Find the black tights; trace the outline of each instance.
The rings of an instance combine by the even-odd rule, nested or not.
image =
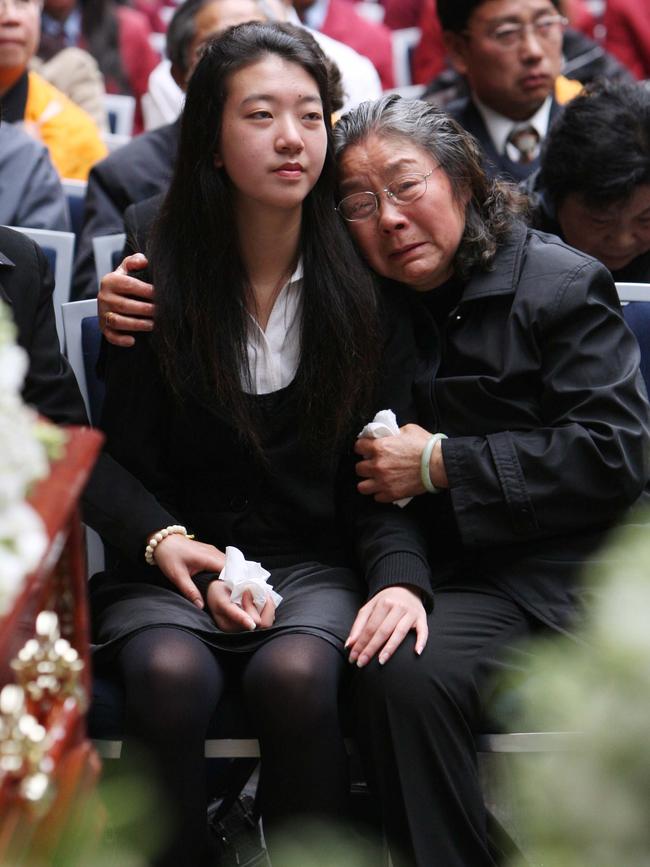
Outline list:
[[[191,633],[171,627],[155,627],[134,635],[120,650],[118,664],[126,695],[126,722],[125,759],[129,753],[129,736],[145,744],[153,755],[166,795],[177,818],[178,830],[159,865],[194,866],[201,863],[206,823],[206,804],[204,742],[208,724],[223,692],[227,676],[243,665],[242,686],[244,697],[255,723],[263,757],[260,792],[265,834],[272,847],[274,833],[283,823],[302,815],[340,819],[347,814],[349,791],[346,754],[338,717],[338,696],[343,664],[342,655],[328,642],[316,636],[297,634],[276,637],[239,661],[208,647]]]

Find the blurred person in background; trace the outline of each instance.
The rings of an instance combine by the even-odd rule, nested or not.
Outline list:
[[[98,128],[90,116],[35,72],[29,70],[29,63],[36,51],[40,35],[40,0],[5,0],[0,5],[0,97],[3,119],[10,123],[22,123],[27,131],[48,148],[52,162],[61,178],[86,179],[91,166],[107,153]]]
[[[585,84],[602,77],[611,80],[631,80],[632,76],[628,69],[591,38],[581,31],[583,19],[583,0],[570,0],[566,2],[559,1],[558,10],[568,18],[569,24],[563,33],[562,54],[563,58],[562,75]],[[422,35],[413,55],[413,82],[427,85],[426,98],[431,96],[433,101],[443,106],[452,99],[463,95],[464,81],[455,74],[448,64],[447,52],[437,12],[436,0],[424,0],[419,24]],[[556,95],[562,103],[562,92]]]
[[[385,11],[383,22],[390,30],[402,29],[410,27],[419,26],[424,0],[383,0],[383,6]]]
[[[148,77],[160,59],[149,42],[151,30],[148,22],[143,14],[132,8],[114,3],[110,0],[44,0],[40,42],[37,54],[45,61],[49,60],[65,48],[74,46],[87,50],[96,60],[103,75],[107,92],[134,96],[136,100],[136,109],[134,121],[134,133],[140,132],[143,127],[140,101],[147,88]]]
[[[30,68],[59,90],[92,117],[103,135],[109,131],[108,116],[106,107],[104,78],[94,57],[86,50],[76,47],[63,48],[47,62],[35,55],[30,62]]]
[[[605,50],[620,60],[638,80],[650,79],[650,4],[645,0],[606,0],[600,4],[601,10],[599,14],[594,14],[585,2],[581,3],[580,14],[576,16],[576,26],[599,43]]]
[[[340,70],[343,99],[342,111],[346,111],[366,100],[378,98],[382,91],[380,78],[372,62],[349,46],[318,31],[307,28],[317,41],[326,55]],[[172,123],[178,116],[183,106],[184,92],[173,74],[170,61],[165,58],[150,75],[148,91],[144,99],[146,129],[152,129],[165,123]],[[218,16],[222,27],[248,20],[267,20],[291,23],[303,27],[291,0],[212,0],[220,5],[218,11],[214,9],[210,14]]]
[[[560,109],[560,104],[581,90],[581,84],[561,78],[563,32],[567,22],[558,9],[558,0],[438,0],[438,13],[447,49],[453,66],[467,81],[469,95],[446,105],[446,110],[479,141],[484,153],[488,173],[519,182],[538,168],[541,144]]]
[[[395,86],[391,35],[389,29],[382,24],[370,21],[359,14],[348,0],[293,0],[293,5],[303,24],[332,38],[348,45],[360,54],[370,59],[379,75],[383,89],[389,89]]]
[[[531,217],[534,227],[556,234],[569,244],[599,259],[611,272],[617,282],[650,282],[650,90],[638,84],[618,85],[602,83],[569,103],[549,134],[543,148],[540,170],[529,182],[535,204]]]
[[[68,208],[59,177],[51,162],[46,148],[18,127],[3,123],[0,127],[0,224],[21,227],[38,228],[60,231],[70,231]]]

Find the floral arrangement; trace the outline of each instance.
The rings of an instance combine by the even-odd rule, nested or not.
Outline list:
[[[26,575],[37,566],[45,550],[47,538],[40,516],[24,501],[30,486],[48,473],[48,444],[55,452],[61,445],[63,434],[52,426],[40,423],[35,412],[24,404],[21,397],[21,389],[29,363],[27,353],[15,343],[15,328],[7,306],[0,302],[0,617],[6,611],[21,588]]]

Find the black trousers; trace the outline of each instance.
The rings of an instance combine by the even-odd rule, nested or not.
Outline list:
[[[493,867],[496,862],[488,847],[486,824],[487,817],[479,781],[475,735],[480,732],[493,676],[500,669],[522,669],[530,655],[517,644],[541,627],[518,604],[495,587],[487,586],[456,585],[436,590],[433,613],[429,616],[429,638],[422,656],[415,656],[413,635],[407,637],[393,657],[382,667],[375,661],[358,672],[355,689],[360,745],[369,778],[379,794],[383,820],[394,867]]]

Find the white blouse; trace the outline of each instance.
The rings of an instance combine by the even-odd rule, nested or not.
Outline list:
[[[249,312],[249,324],[247,344],[247,352],[250,377],[250,387],[245,376],[242,377],[244,391],[255,394],[267,394],[288,386],[295,377],[300,360],[301,342],[301,321],[303,290],[303,264],[299,262],[295,270],[280,292],[274,303],[265,331]]]

